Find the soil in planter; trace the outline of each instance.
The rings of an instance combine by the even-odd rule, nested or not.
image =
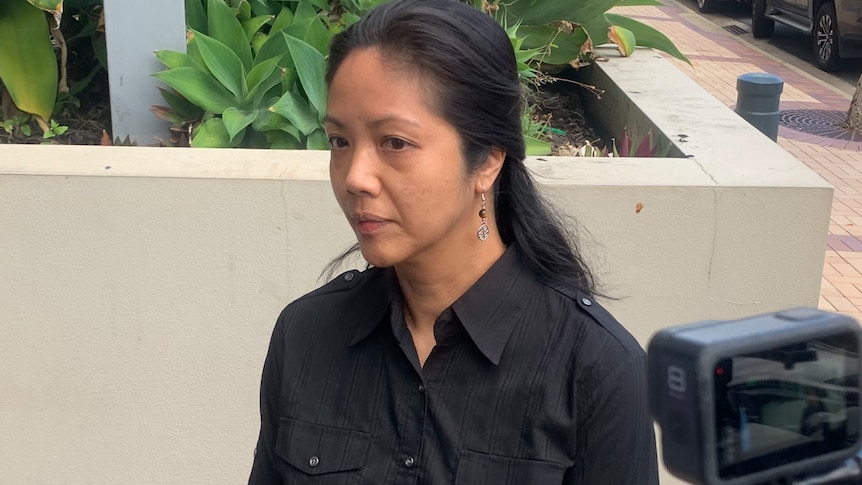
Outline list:
[[[595,127],[590,125],[585,115],[583,104],[584,96],[597,96],[585,88],[572,82],[565,77],[561,77],[557,81],[537,87],[527,98],[527,103],[536,107],[534,114],[535,120],[545,124],[549,127],[548,134],[553,147],[553,155],[564,156],[577,156],[579,148],[587,143],[601,150],[605,147],[607,138],[599,134]]]

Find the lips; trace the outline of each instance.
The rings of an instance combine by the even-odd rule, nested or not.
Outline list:
[[[354,217],[353,222],[357,232],[363,235],[371,235],[381,230],[389,222],[381,217],[370,214],[362,214]]]

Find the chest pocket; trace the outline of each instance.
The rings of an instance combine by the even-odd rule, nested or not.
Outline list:
[[[551,462],[503,457],[470,451],[462,451],[456,474],[455,485],[473,485],[482,483],[500,485],[545,485],[562,484],[565,470],[563,465]]]
[[[365,463],[370,441],[370,435],[362,432],[313,424],[289,418],[281,418],[276,445],[276,454],[290,466],[280,467],[285,484],[341,484],[358,482],[361,469]]]

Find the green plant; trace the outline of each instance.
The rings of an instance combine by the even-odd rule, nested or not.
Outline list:
[[[15,135],[16,130],[21,132],[25,136],[31,136],[32,132],[29,123],[31,116],[26,114],[19,115],[0,121],[0,126],[7,134]]]
[[[49,122],[49,126],[47,130],[44,131],[43,136],[44,139],[49,139],[64,134],[68,130],[68,126],[61,125],[55,120],[51,119]]]
[[[154,75],[173,90],[162,90],[163,97],[169,106],[159,106],[152,108],[156,115],[171,122],[176,137],[166,144],[182,144],[185,136],[193,147],[254,147],[327,149],[328,141],[322,127],[326,89],[324,81],[325,59],[331,37],[359,15],[340,6],[340,15],[333,17],[325,0],[299,0],[292,3],[258,0],[249,1],[185,0],[189,29],[187,53],[160,51],[155,54],[168,69]],[[366,8],[382,0],[352,2],[354,8]]]

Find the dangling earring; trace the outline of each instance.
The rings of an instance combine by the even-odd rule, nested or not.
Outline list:
[[[479,240],[483,241],[487,239],[490,231],[486,223],[487,210],[486,209],[486,201],[484,191],[481,195],[482,202],[482,206],[479,212],[479,215],[482,220],[482,222],[478,229],[477,234]]]

